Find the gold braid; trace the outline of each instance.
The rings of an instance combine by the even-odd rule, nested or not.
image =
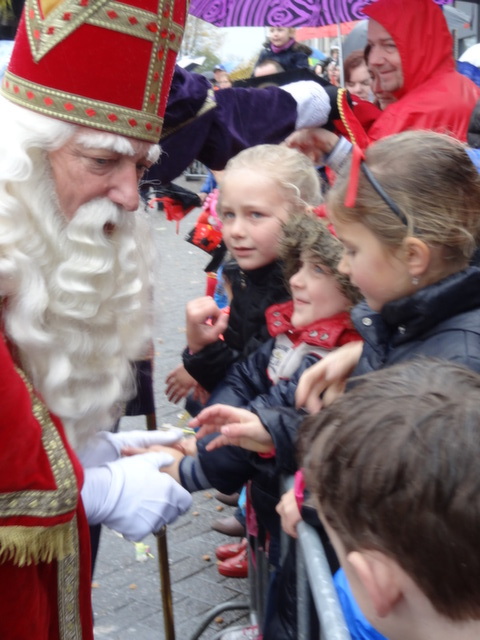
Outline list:
[[[342,98],[347,92],[347,90],[343,88],[339,88],[337,94],[337,106],[339,111],[340,117],[346,129],[352,144],[356,144],[355,137],[345,117]]]

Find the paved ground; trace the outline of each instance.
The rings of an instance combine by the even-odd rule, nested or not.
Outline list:
[[[212,497],[214,491],[196,493],[192,510],[168,527],[168,541],[176,636],[177,640],[188,640],[204,615],[211,607],[229,600],[246,601],[248,594],[248,581],[225,578],[219,575],[215,563],[214,547],[230,540],[212,530],[210,524],[213,519],[234,513],[232,508],[224,507]],[[144,562],[136,561],[136,547],[111,531],[103,529],[93,588],[93,600],[96,640],[161,640],[165,638],[159,582],[158,556],[155,536],[146,539],[152,555]],[[166,221],[164,213],[152,211],[152,224],[158,259],[156,272],[155,379],[155,393],[158,422],[178,424],[182,408],[169,403],[164,396],[164,380],[167,373],[180,361],[179,356],[185,340],[184,307],[188,300],[204,294],[205,280],[203,269],[208,261],[208,255],[182,239],[193,225],[198,212],[192,212],[181,222],[179,235],[175,234],[175,223]],[[241,610],[222,614],[222,619],[212,623],[201,637],[206,640],[214,638],[222,628],[234,622],[247,620]],[[144,418],[122,419],[121,429],[144,428]],[[195,191],[201,182],[180,183]]]

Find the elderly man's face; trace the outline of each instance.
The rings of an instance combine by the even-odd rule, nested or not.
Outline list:
[[[60,208],[67,219],[71,219],[79,207],[96,198],[105,198],[128,211],[135,211],[139,205],[138,184],[144,173],[156,160],[159,153],[158,146],[126,137],[93,131],[85,128],[79,130],[71,139],[58,149],[48,153]]]
[[[370,19],[368,23],[368,43],[370,46],[370,51],[368,59],[368,65],[378,78],[382,90],[389,92],[396,91],[402,87],[404,82],[403,75],[401,57],[394,40],[384,27],[374,20]]]

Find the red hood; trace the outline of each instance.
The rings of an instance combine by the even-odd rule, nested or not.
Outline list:
[[[398,98],[422,84],[439,71],[444,72],[456,69],[453,57],[453,41],[441,8],[431,0],[378,0],[363,10],[365,15],[381,24],[393,38],[401,56],[404,80],[404,87],[395,94]]]

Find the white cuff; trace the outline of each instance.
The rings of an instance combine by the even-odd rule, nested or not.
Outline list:
[[[340,136],[335,146],[330,153],[325,156],[324,160],[324,164],[338,174],[341,170],[347,160],[350,156],[353,147],[352,143],[342,136]]]
[[[328,121],[331,109],[330,97],[322,86],[315,81],[305,80],[281,86],[280,89],[286,91],[294,98],[297,103],[297,112],[296,129],[324,126]]]

